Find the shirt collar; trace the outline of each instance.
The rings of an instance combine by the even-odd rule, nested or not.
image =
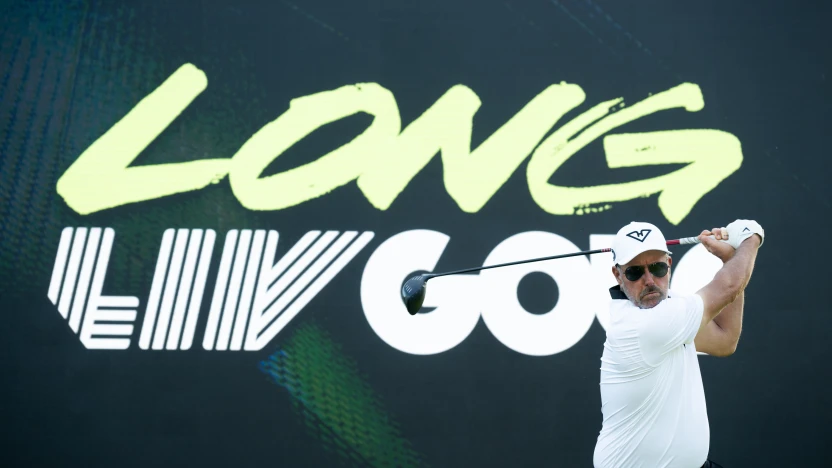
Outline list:
[[[628,298],[621,289],[619,284],[615,286],[610,288],[609,290],[611,298],[615,300],[629,300]],[[670,292],[668,292],[668,298],[670,298]]]
[[[610,295],[612,299],[619,299],[628,300],[627,296],[626,296],[622,290],[621,291],[620,285],[615,285],[617,286],[612,287],[609,289]]]

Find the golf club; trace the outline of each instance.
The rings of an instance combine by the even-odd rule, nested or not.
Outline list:
[[[576,256],[589,255],[599,253],[610,252],[612,248],[605,248],[537,258],[493,265],[484,266],[440,273],[423,274],[414,276],[407,280],[402,287],[401,293],[402,299],[408,311],[411,315],[415,315],[421,309],[426,293],[426,282],[431,279],[437,277],[479,271],[488,269],[541,261],[558,259]],[[667,246],[697,244],[701,242],[697,237],[687,237],[678,239],[665,241]]]

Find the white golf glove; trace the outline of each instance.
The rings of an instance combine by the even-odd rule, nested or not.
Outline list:
[[[760,224],[752,220],[739,219],[727,225],[728,237],[727,243],[736,249],[738,249],[741,243],[754,234],[758,234],[761,238],[760,246],[762,246],[764,238],[764,231]]]

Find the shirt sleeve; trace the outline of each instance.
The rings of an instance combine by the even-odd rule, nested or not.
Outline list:
[[[688,296],[674,296],[663,301],[655,307],[645,311],[645,317],[639,327],[639,343],[643,357],[647,363],[654,366],[659,364],[669,352],[682,346],[693,342],[699,329],[704,311],[704,304],[700,296],[695,294]]]

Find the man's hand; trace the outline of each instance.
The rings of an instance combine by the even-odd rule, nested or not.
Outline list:
[[[728,237],[725,238],[734,249],[739,249],[740,244],[748,238],[755,234],[759,235],[760,239],[760,247],[763,243],[764,239],[764,231],[760,224],[752,220],[739,219],[729,224],[726,229]]]
[[[727,228],[713,228],[711,231],[705,230],[698,236],[699,240],[710,253],[716,256],[724,263],[731,259],[734,255],[735,249],[729,242],[729,232]]]

